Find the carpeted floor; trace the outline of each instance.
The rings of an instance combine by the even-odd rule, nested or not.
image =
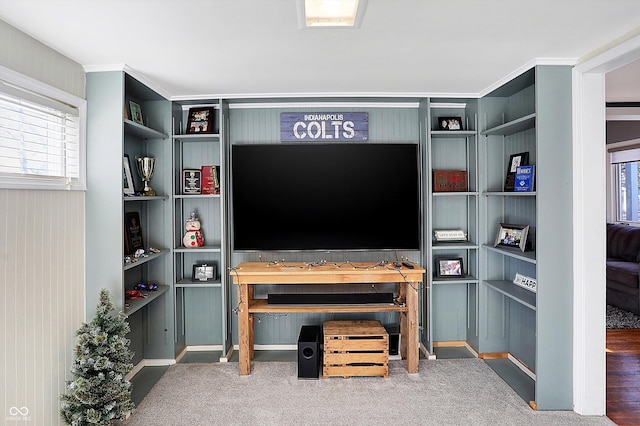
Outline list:
[[[606,325],[607,329],[640,329],[640,316],[611,305],[607,305],[606,310]]]
[[[389,378],[374,377],[301,380],[297,379],[297,362],[253,362],[252,375],[239,377],[237,363],[181,364],[171,366],[138,407],[136,411],[123,425],[332,425],[564,425],[614,425],[607,417],[583,417],[571,412],[534,411],[480,359],[454,359],[450,360],[421,360],[419,374],[407,374],[404,361],[391,361]]]

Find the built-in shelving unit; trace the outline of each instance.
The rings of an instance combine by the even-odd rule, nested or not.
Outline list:
[[[571,201],[570,186],[561,183],[571,181],[570,172],[560,159],[570,157],[571,137],[571,72],[569,67],[555,66],[537,66],[480,99],[481,218],[482,240],[480,255],[480,287],[478,304],[480,332],[477,349],[480,356],[501,353],[516,361],[512,368],[524,370],[528,383],[523,385],[522,376],[510,373],[504,366],[496,371],[536,408],[541,409],[572,409],[571,388],[571,273],[560,265],[571,265],[570,235],[559,231],[558,222],[571,227]],[[536,166],[535,192],[507,192],[503,190],[510,155],[528,152],[528,163]],[[495,245],[496,234],[501,223],[530,226],[526,251]],[[537,280],[537,291],[533,292],[512,283],[517,273]],[[561,305],[566,309],[567,315],[557,310]]]
[[[86,198],[87,238],[86,245],[88,306],[95,306],[96,300],[88,300],[102,288],[109,290],[116,308],[127,315],[131,331],[128,336],[136,364],[152,359],[157,363],[170,363],[174,359],[170,331],[173,327],[173,303],[170,274],[171,267],[169,222],[171,183],[169,170],[171,150],[170,145],[170,101],[126,72],[120,71],[87,73],[88,116],[87,121],[87,170],[88,188]],[[127,263],[124,258],[131,254],[125,251],[126,226],[124,215],[130,212],[138,212],[143,246],[147,254]],[[142,193],[143,184],[136,169],[136,158],[146,156],[155,158],[155,168],[150,183],[157,195],[147,196]],[[135,195],[124,194],[123,173],[123,156],[129,157]],[[147,297],[127,299],[124,294],[140,283],[159,285],[157,291],[141,292]],[[142,123],[131,120],[130,102],[135,102],[141,109]],[[152,246],[158,253],[148,251]]]
[[[479,224],[478,219],[478,172],[477,99],[429,99],[426,116],[427,140],[426,171],[426,246],[426,265],[431,284],[428,311],[431,328],[428,351],[433,353],[433,345],[455,342],[475,342],[477,331],[476,298],[478,279]],[[435,170],[462,170],[466,173],[467,187],[465,191],[437,192],[434,187],[434,174]],[[462,259],[462,275],[440,277],[436,274],[439,259]],[[461,230],[467,237],[466,241],[437,242],[433,236],[436,230]],[[461,130],[443,130],[439,128],[439,117],[460,117],[462,126]]]
[[[176,294],[176,312],[175,343],[176,355],[188,347],[203,346],[220,351],[223,358],[230,347],[230,331],[228,325],[228,304],[229,280],[226,272],[228,252],[226,238],[226,148],[221,132],[224,109],[219,99],[174,102],[172,107],[173,141],[172,155],[173,185],[172,229],[173,237],[173,283]],[[186,169],[200,169],[204,166],[217,166],[219,174],[220,194],[183,194],[182,171]],[[214,116],[212,133],[186,133],[189,109],[194,108],[213,108]],[[200,222],[205,244],[201,247],[184,247],[182,240],[185,233],[185,222],[193,211]],[[206,281],[199,281],[192,276],[195,264],[216,265],[216,276]]]

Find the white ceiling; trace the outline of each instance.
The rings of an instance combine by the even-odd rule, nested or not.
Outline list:
[[[429,0],[369,0],[361,27],[357,29],[299,29],[295,0],[0,0],[0,18],[90,69],[107,68],[125,64],[157,89],[171,97],[299,95],[319,94],[368,95],[477,96],[531,63],[570,63],[638,29],[640,25],[640,0],[453,0],[448,2]],[[620,96],[631,96],[628,83],[621,86]]]

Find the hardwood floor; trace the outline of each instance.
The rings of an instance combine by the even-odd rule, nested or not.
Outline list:
[[[640,425],[640,329],[625,329],[623,330],[607,330],[606,347],[607,347],[606,364],[606,406],[607,416],[619,426],[634,425]]]

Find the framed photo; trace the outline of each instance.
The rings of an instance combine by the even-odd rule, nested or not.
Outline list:
[[[500,246],[512,248],[518,248],[523,252],[525,251],[527,243],[527,238],[529,229],[529,225],[518,225],[501,223],[499,227],[495,242],[494,247]]]
[[[123,158],[123,194],[134,195],[135,191],[130,165],[129,156],[125,155]]]
[[[193,266],[192,281],[212,281],[216,279],[216,264],[202,263],[200,264],[194,264]]]
[[[518,167],[522,165],[528,165],[528,152],[521,152],[523,153],[511,154],[508,165],[508,173],[516,173]]]
[[[442,257],[436,259],[435,272],[436,270],[436,277],[441,278],[461,277],[464,275],[463,260],[461,257],[450,257],[448,258]]]
[[[139,104],[133,101],[129,101],[130,108],[131,112],[131,120],[141,125],[144,125],[143,120],[143,118],[141,108]]]
[[[190,108],[188,115],[188,119],[186,132],[189,134],[208,133],[214,133],[213,127],[214,109],[213,107],[201,107],[199,108]]]
[[[522,152],[520,153],[512,154],[509,159],[507,167],[507,171],[505,180],[504,191],[507,192],[513,192],[515,185],[515,179],[517,168],[520,166],[528,165],[529,159],[529,152]]]
[[[438,117],[439,130],[448,130],[452,131],[459,130],[463,130],[462,119],[461,117]]]

